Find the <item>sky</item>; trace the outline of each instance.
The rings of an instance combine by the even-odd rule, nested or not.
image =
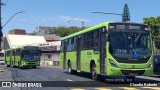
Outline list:
[[[76,26],[81,27],[82,23],[82,21],[84,21],[84,25],[89,27],[98,24],[102,23],[106,21],[121,21],[122,17],[117,15],[101,14],[96,14],[91,12],[96,11],[106,12],[119,13],[123,13],[123,9],[125,4],[127,4],[129,8],[131,20],[131,22],[135,22],[142,23],[144,17],[151,17],[151,16],[155,17],[160,16],[160,0],[2,0],[3,3],[7,5],[3,6],[2,7],[2,11],[1,15],[2,20],[3,32],[4,35],[8,34],[8,31],[14,29],[22,29],[26,30],[27,33],[32,33],[35,29],[36,27],[41,26],[53,27],[54,26],[68,26],[66,27],[72,26]],[[14,16],[6,25],[6,22],[14,15]],[[15,15],[14,14],[18,12],[21,12],[19,11],[24,11],[23,13],[19,13]]]

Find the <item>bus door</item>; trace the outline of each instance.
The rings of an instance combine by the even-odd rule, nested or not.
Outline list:
[[[66,56],[67,46],[67,42],[65,40],[63,43],[64,47],[63,45],[63,55],[64,53],[63,58],[63,68],[66,68]]]
[[[10,67],[12,64],[12,51],[8,51],[10,52]]]
[[[14,62],[13,66],[15,66],[15,50],[13,50],[12,55],[14,60],[12,61]]]
[[[106,63],[105,65],[106,61],[105,63],[106,51],[106,47],[105,49],[106,45],[106,33],[105,28],[102,28],[100,31],[100,39],[99,43],[100,57],[100,72],[101,74],[105,74],[106,67]]]
[[[76,38],[76,48],[77,54],[76,52],[77,59],[76,57],[77,63],[76,61],[77,67],[77,71],[80,71],[80,63],[81,51],[81,37],[77,37],[79,38]]]

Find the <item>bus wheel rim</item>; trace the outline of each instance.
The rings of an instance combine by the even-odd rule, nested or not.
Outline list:
[[[71,65],[69,65],[68,70],[69,73],[71,73]]]
[[[96,72],[96,68],[97,67],[93,66],[92,73],[92,78],[95,79],[97,75]]]

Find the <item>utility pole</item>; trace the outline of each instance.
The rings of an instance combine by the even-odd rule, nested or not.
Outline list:
[[[3,3],[2,4],[2,0],[0,0],[0,52],[1,50],[1,44],[3,35],[2,30],[2,20],[1,16],[2,12],[1,11],[2,5],[6,5]]]
[[[82,31],[84,28],[84,21],[81,21],[82,25]]]
[[[12,17],[10,17],[10,18],[2,27],[2,17],[1,19],[2,11],[1,13],[2,9],[2,5],[6,5],[3,3],[2,4],[2,0],[0,0],[0,52],[2,49],[1,48],[1,44],[3,36],[3,32],[2,31],[3,27],[7,25],[11,20],[14,16],[20,13],[23,13],[25,11],[20,11],[12,15]]]

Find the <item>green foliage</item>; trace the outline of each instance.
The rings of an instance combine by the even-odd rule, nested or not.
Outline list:
[[[62,37],[64,37],[71,34],[79,31],[83,29],[80,28],[75,26],[68,27],[62,26],[58,26],[60,27],[54,27],[51,29],[46,30],[45,33],[48,34],[54,34],[58,35]]]
[[[27,35],[35,35],[35,33],[27,33]]]
[[[151,30],[152,36],[153,38],[157,38],[160,39],[160,16],[156,17],[157,18],[153,17],[147,17],[143,18],[145,24],[147,24]]]
[[[130,21],[130,14],[129,9],[127,4],[125,4],[124,7],[122,16],[122,20],[123,22]]]

